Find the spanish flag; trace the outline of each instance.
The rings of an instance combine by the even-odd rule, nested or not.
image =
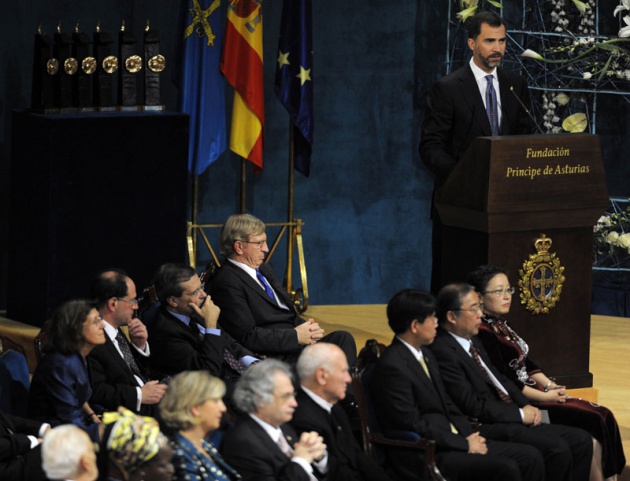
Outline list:
[[[226,30],[221,61],[221,70],[228,81],[235,89],[230,138],[230,150],[254,163],[257,169],[262,169],[264,114],[263,47],[262,0],[230,0],[228,8]]]

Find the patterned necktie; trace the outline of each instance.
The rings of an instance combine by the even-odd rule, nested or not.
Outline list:
[[[118,330],[116,337],[116,339],[119,348],[122,353],[124,359],[134,375],[138,376],[143,382],[147,382],[146,381],[140,370],[132,353],[127,340],[122,331]]]
[[[422,356],[419,358],[419,362],[423,369],[429,379],[431,379],[431,376],[429,372],[428,367],[424,358],[424,356]]]
[[[280,449],[287,457],[291,458],[293,454],[293,450],[286,439],[283,434],[280,434],[279,438],[277,443]]]
[[[223,354],[223,358],[226,363],[235,371],[241,375],[247,368],[247,366],[234,356],[234,354],[225,347]]]
[[[256,269],[256,276],[263,286],[268,296],[275,302],[276,302],[275,297],[273,291],[271,287],[266,279],[258,269]]]
[[[494,387],[502,401],[509,403],[513,402],[509,395],[507,394],[495,384],[486,369],[483,365],[479,356],[478,352],[471,342],[469,351],[476,363],[482,371],[484,375],[490,382]]]
[[[488,117],[491,127],[493,136],[499,136],[498,112],[497,101],[497,97],[495,89],[493,85],[493,75],[488,75],[485,77],[487,81],[486,96],[486,109]]]

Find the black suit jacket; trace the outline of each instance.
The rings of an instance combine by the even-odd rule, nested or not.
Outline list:
[[[28,435],[38,437],[42,423],[0,412],[0,479],[10,481],[27,479],[32,480],[46,479],[41,468],[41,454],[39,445],[32,449]]]
[[[430,348],[437,358],[442,377],[450,396],[461,411],[483,423],[522,423],[519,408],[530,404],[519,388],[497,370],[492,364],[480,341],[474,336],[472,341],[480,356],[494,375],[505,388],[514,403],[507,403],[501,400],[492,382],[485,376],[469,353],[443,328],[439,328],[437,337]]]
[[[88,354],[87,359],[90,367],[91,381],[93,391],[90,402],[101,406],[106,410],[114,411],[121,405],[134,412],[153,417],[157,414],[157,405],[141,405],[140,411],[137,410],[137,390],[139,386],[131,370],[107,334],[105,344],[97,346]],[[138,354],[135,348],[130,345],[130,350],[146,382],[152,379],[148,368],[148,358]]]
[[[225,433],[221,451],[224,458],[241,476],[244,481],[309,481],[310,477],[300,465],[290,460],[264,430],[261,426],[248,415],[244,415],[237,420],[232,428]],[[293,428],[286,424],[280,427],[289,443],[293,447],[298,438]]]
[[[298,314],[294,304],[285,290],[277,281],[268,264],[262,264],[260,270],[288,309],[283,309],[267,295],[264,289],[241,268],[227,260],[211,282],[210,293],[214,302],[221,310],[219,321],[222,327],[245,346],[255,352],[272,356],[293,358],[301,351],[295,327],[305,322]]]
[[[469,63],[436,82],[430,93],[422,127],[422,137],[420,145],[420,155],[423,162],[436,176],[437,187],[444,182],[456,164],[476,137],[492,135],[491,128],[480,92]],[[532,134],[531,120],[516,98],[516,95],[526,106],[530,106],[530,98],[526,82],[521,76],[511,71],[497,68],[501,103],[501,116],[500,135]],[[509,91],[512,86],[515,92]]]
[[[468,419],[460,411],[451,400],[445,389],[434,356],[426,349],[422,349],[432,380],[428,378],[419,363],[407,347],[395,337],[391,345],[387,348],[375,366],[371,381],[372,395],[376,411],[383,430],[402,430],[413,431],[423,436],[435,440],[438,449],[467,452],[469,448],[466,437],[472,433]],[[460,433],[454,434],[451,430],[451,422]]]
[[[252,352],[246,349],[237,342],[222,329],[220,336],[208,334],[202,335],[196,326],[187,326],[161,306],[154,320],[147,327],[151,344],[150,366],[161,376],[174,375],[187,370],[207,370],[213,375],[221,378],[228,382],[240,376],[223,361],[223,351],[228,348],[237,359],[247,355],[254,356]]]
[[[326,476],[326,481],[390,481],[389,477],[376,462],[364,454],[353,434],[352,429],[343,408],[337,404],[332,407],[330,414],[316,403],[300,388],[296,397],[298,404],[291,423],[298,433],[315,431],[321,435],[327,447],[328,455],[328,472]]]

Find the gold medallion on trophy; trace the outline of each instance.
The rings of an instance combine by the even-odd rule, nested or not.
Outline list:
[[[52,76],[53,75],[57,74],[59,70],[59,63],[57,59],[55,58],[51,58],[47,61],[46,66],[46,68],[47,74]]]
[[[165,58],[162,54],[158,54],[148,59],[148,67],[152,72],[161,73],[165,68]]]
[[[117,71],[118,67],[118,59],[114,56],[108,56],[103,59],[102,64],[103,69],[106,73],[111,74]]]
[[[78,60],[72,57],[68,57],[64,62],[64,70],[67,75],[73,75],[77,72],[78,68]]]
[[[85,57],[82,61],[81,68],[84,73],[88,75],[92,74],[96,71],[97,65],[96,59],[93,57]]]
[[[140,56],[136,55],[132,55],[125,60],[125,67],[129,73],[135,73],[139,72],[142,68],[142,60]]]

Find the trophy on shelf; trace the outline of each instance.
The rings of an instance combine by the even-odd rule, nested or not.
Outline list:
[[[94,80],[94,104],[99,111],[115,111],[116,107],[113,100],[113,79],[118,69],[118,58],[111,54],[112,38],[105,32],[101,32],[100,21],[98,21],[94,35],[94,54],[96,61],[96,70]]]
[[[54,104],[54,77],[58,74],[59,66],[58,59],[54,58],[53,51],[54,41],[44,32],[40,23],[35,36],[33,63],[31,109],[36,111],[49,112],[56,110]]]
[[[54,35],[54,49],[53,47],[54,56],[58,61],[59,68],[57,73],[54,77],[55,105],[62,112],[67,111],[76,110],[73,105],[73,78],[77,75],[78,67],[77,59],[72,56],[72,38],[67,34],[62,32],[61,27],[61,20],[57,27],[57,31]]]
[[[121,64],[120,72],[118,82],[118,102],[120,111],[131,110],[140,110],[141,108],[138,103],[137,98],[137,79],[143,66],[142,58],[136,52],[136,40],[133,32],[126,29],[124,20],[123,19],[119,36],[119,56]]]
[[[149,20],[147,20],[144,36],[144,49],[146,64],[144,83],[144,110],[164,110],[165,106],[161,104],[160,95],[160,75],[166,67],[165,57],[159,53],[159,35],[157,30],[150,30]]]
[[[72,55],[76,59],[78,66],[77,74],[73,78],[73,90],[74,104],[79,111],[91,111],[95,110],[93,102],[93,80],[97,65],[96,58],[90,55],[90,46],[92,42],[91,38],[85,33],[80,31],[78,21],[72,36]]]

